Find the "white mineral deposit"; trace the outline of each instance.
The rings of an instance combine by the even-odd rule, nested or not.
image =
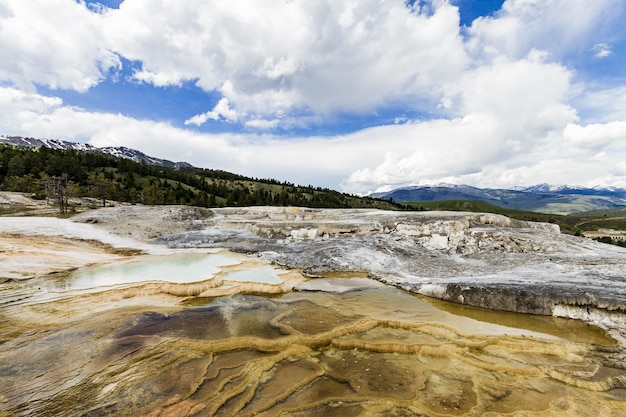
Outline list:
[[[0,217],[0,416],[230,416],[537,415],[626,416],[626,279],[626,250],[563,234],[553,225],[519,221],[492,214],[315,209],[266,207],[207,209],[171,206],[163,207],[123,206],[86,211],[71,218]]]

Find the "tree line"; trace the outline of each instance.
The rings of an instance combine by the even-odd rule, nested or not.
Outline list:
[[[68,209],[68,197],[90,197],[99,199],[104,206],[110,200],[148,205],[165,204],[179,204],[209,207],[264,205],[339,208],[361,207],[389,209],[400,209],[404,207],[384,200],[359,197],[325,188],[309,186],[297,186],[292,183],[270,179],[255,179],[220,170],[193,168],[173,168],[150,165],[91,151],[57,150],[43,147],[34,149],[16,146],[0,145],[0,190],[30,193],[34,198],[52,199],[58,203],[62,213]]]

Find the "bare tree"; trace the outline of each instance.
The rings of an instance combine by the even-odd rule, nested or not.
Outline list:
[[[67,212],[69,196],[75,187],[74,183],[70,180],[67,173],[64,173],[59,176],[46,177],[44,180],[44,187],[47,199],[53,198],[57,200],[59,207],[59,211],[62,215]]]

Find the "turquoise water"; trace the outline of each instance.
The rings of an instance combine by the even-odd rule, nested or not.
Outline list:
[[[62,284],[65,290],[85,289],[148,281],[163,281],[175,283],[186,283],[197,282],[213,278],[216,273],[220,272],[221,267],[240,264],[243,260],[236,255],[216,253],[218,254],[182,254],[159,256],[152,256],[137,260],[84,268],[74,271]]]

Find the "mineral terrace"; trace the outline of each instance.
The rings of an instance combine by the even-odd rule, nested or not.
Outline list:
[[[438,212],[396,212],[265,207],[206,209],[187,207],[120,206],[85,211],[69,219],[0,216],[0,416],[76,416],[135,415],[140,416],[287,415],[291,416],[482,415],[626,415],[625,341],[626,337],[626,250],[578,237],[563,235],[555,225],[524,222],[489,214]],[[73,286],[73,274],[101,267],[164,260],[174,262],[197,256],[220,260],[211,275],[195,282],[171,282],[158,278],[84,288]],[[251,271],[261,276],[269,270],[273,281],[240,278]],[[463,311],[453,305],[482,307],[512,313],[494,313],[478,309]],[[453,302],[433,304],[417,294]]]
[[[500,310],[577,318],[610,327],[618,338],[626,336],[626,253],[624,249],[560,233],[558,226],[552,224],[518,221],[500,215],[450,212],[394,212],[374,210],[348,210],[262,207],[216,209],[209,211],[188,211],[184,214],[169,212],[165,207],[160,217],[181,220],[189,230],[157,237],[156,233],[145,235],[151,226],[140,227],[132,220],[141,218],[144,208],[122,207],[84,213],[74,218],[76,222],[94,223],[113,232],[141,239],[156,238],[152,241],[176,248],[226,248],[233,251],[254,254],[263,259],[282,266],[301,269],[307,276],[339,271],[362,272],[373,278],[413,292],[458,303]]]

